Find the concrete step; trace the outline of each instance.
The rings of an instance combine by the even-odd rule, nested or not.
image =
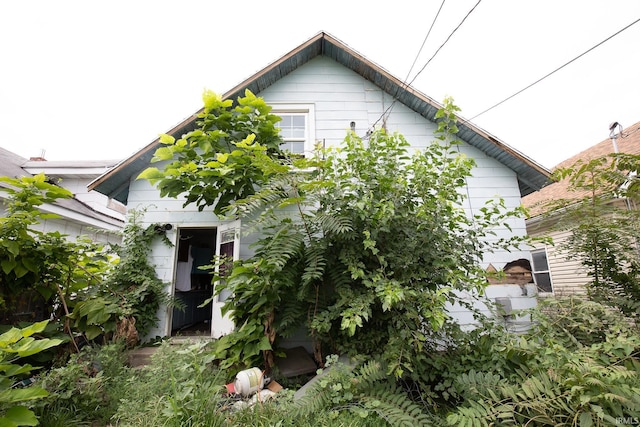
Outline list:
[[[158,347],[140,347],[128,351],[128,360],[129,366],[134,367],[139,367],[144,366],[150,363],[151,357],[158,349]]]
[[[139,367],[147,365],[151,362],[151,356],[161,347],[157,346],[149,346],[145,347],[139,347],[127,351],[127,357],[129,366],[134,367]],[[175,345],[179,346],[192,344],[196,342],[206,341],[210,341],[213,339],[209,337],[172,337],[169,342],[172,346]]]

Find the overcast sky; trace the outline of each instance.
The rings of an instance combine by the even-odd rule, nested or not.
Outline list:
[[[0,2],[0,146],[25,157],[38,156],[44,151],[47,160],[121,159],[127,157],[199,109],[204,88],[223,93],[321,31],[327,32],[399,78],[404,80],[417,57],[410,80],[423,68],[412,85],[439,102],[446,96],[453,97],[464,118],[471,118],[529,85],[640,18],[640,0],[480,0],[446,0],[420,55],[420,48],[443,1],[258,1],[85,1],[4,1]],[[609,124],[616,121],[628,128],[640,121],[640,23],[635,24],[541,82],[471,121],[547,168],[609,137]],[[450,35],[450,39],[426,67],[424,66]],[[457,31],[451,34],[473,7],[477,6]]]

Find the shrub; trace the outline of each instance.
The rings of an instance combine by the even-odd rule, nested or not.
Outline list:
[[[49,391],[50,395],[39,405],[38,411],[44,421],[44,427],[50,424],[45,420],[52,420],[52,425],[61,420],[68,422],[72,419],[74,423],[90,422],[95,420],[106,423],[115,411],[118,405],[122,390],[120,381],[128,375],[128,370],[125,366],[125,356],[124,347],[120,344],[111,344],[102,346],[85,346],[78,354],[72,354],[64,366],[55,367],[42,376],[40,380],[43,388]]]
[[[461,397],[459,406],[452,409],[447,419],[450,425],[520,425],[531,424],[576,425],[612,425],[620,418],[640,418],[640,338],[623,317],[596,303],[573,300],[545,302],[535,317],[540,323],[526,336],[511,336],[496,342],[491,349],[508,362],[502,371],[487,366],[458,375],[455,379],[455,387]]]

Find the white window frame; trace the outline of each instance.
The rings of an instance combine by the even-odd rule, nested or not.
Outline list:
[[[548,252],[546,248],[538,248],[530,250],[531,256],[531,260],[532,276],[533,278],[539,293],[549,295],[553,294],[554,287],[553,282],[550,266]],[[534,253],[543,253],[547,264],[547,269],[537,270],[534,260]],[[549,279],[549,284],[552,290],[548,291],[541,290],[538,284],[538,274],[544,274],[548,275]]]
[[[271,113],[279,116],[288,115],[297,115],[305,117],[305,125],[304,146],[303,153],[304,157],[310,157],[314,154],[315,148],[315,108],[313,104],[285,104],[271,103],[272,109]]]

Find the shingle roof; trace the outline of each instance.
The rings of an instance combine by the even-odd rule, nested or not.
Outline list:
[[[548,202],[555,200],[580,197],[580,194],[573,191],[569,191],[569,185],[568,178],[557,182],[551,183],[536,192],[530,194],[523,198],[523,204],[529,211],[532,218],[545,212],[544,205]],[[571,166],[579,160],[583,160],[587,161],[599,157],[614,153],[614,147],[611,138],[608,138],[563,161],[551,169],[554,171]],[[630,154],[640,154],[640,121],[624,129],[616,139],[619,152]]]
[[[23,170],[21,166],[26,163],[28,159],[22,157],[1,147],[0,148],[0,176],[5,176],[13,178],[25,176],[31,175]]]
[[[321,32],[224,94],[222,98],[235,100],[238,96],[242,95],[247,88],[257,95],[262,91],[317,56],[325,56],[352,70],[393,96],[399,101],[429,120],[434,121],[434,116],[442,106],[426,95],[409,86],[340,41],[324,32]],[[514,171],[517,175],[521,195],[526,195],[541,188],[549,179],[550,172],[545,168],[484,130],[468,122],[461,121],[458,125],[459,130],[458,137],[495,159]],[[132,177],[136,176],[148,166],[155,150],[161,145],[157,139],[152,142],[92,182],[88,187],[126,204],[128,196],[129,184]],[[195,128],[198,111],[190,117],[166,133],[179,137]]]

